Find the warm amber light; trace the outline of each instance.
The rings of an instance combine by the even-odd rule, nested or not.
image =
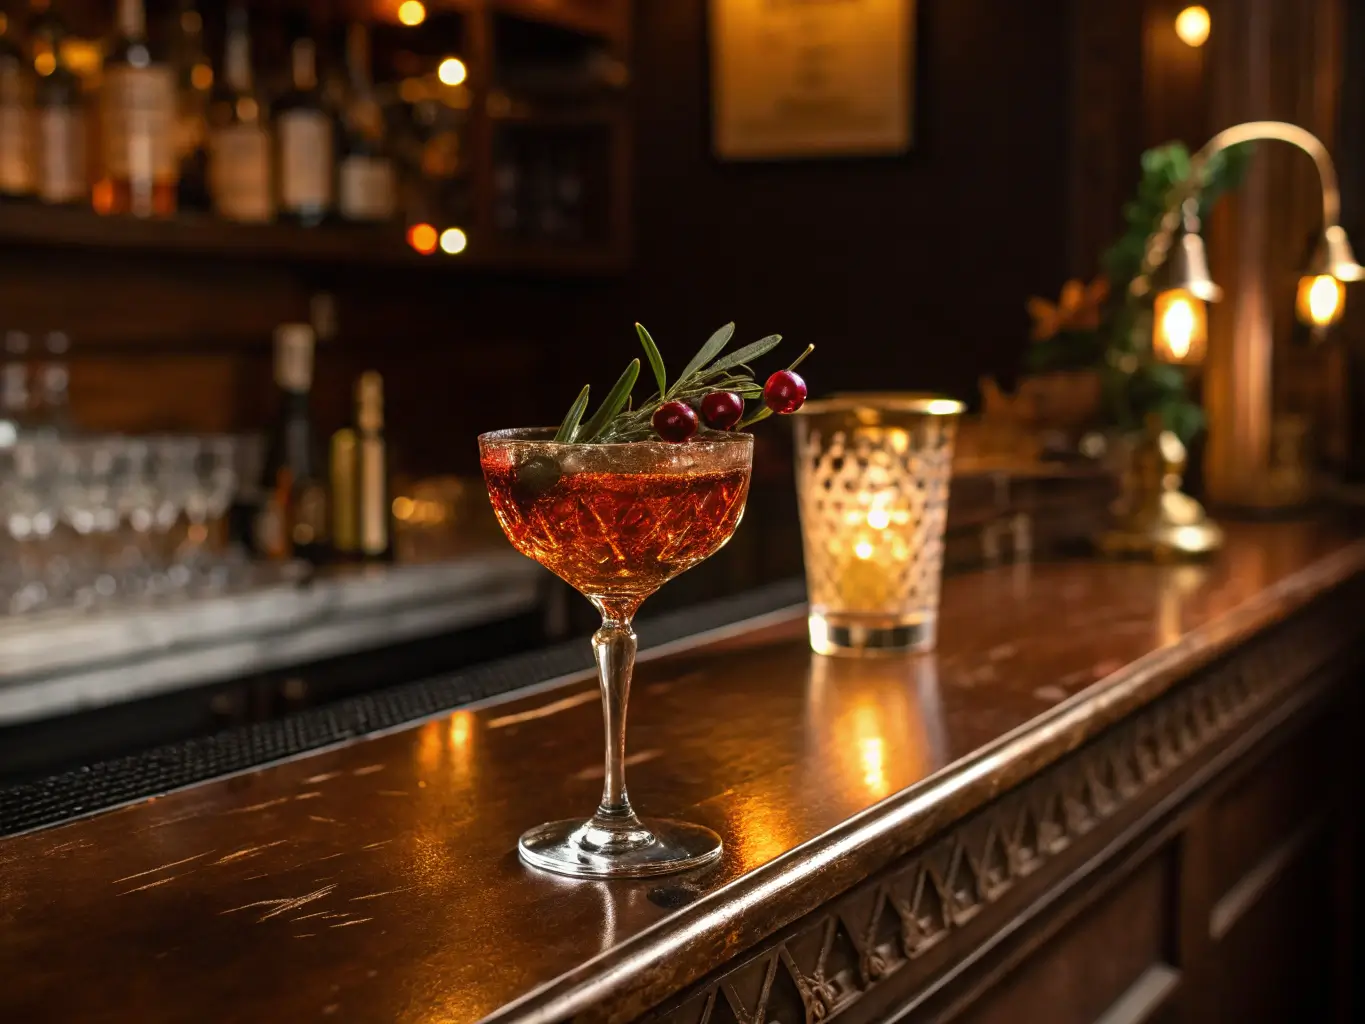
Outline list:
[[[425,20],[427,12],[424,4],[416,0],[404,0],[397,9],[397,15],[400,22],[408,26],[418,26]]]
[[[114,202],[114,192],[112,180],[104,177],[93,185],[91,195],[91,204],[95,212],[101,214],[109,214],[112,210]]]
[[[445,253],[453,255],[461,253],[466,249],[468,242],[467,234],[459,227],[449,227],[440,233],[440,247]]]
[[[1155,355],[1163,361],[1173,363],[1196,363],[1202,361],[1206,345],[1207,333],[1206,304],[1184,288],[1165,291],[1157,296],[1154,312],[1154,333],[1153,342]]]
[[[191,70],[191,83],[195,89],[202,91],[208,91],[212,86],[214,79],[213,67],[206,63],[196,63]]]
[[[424,223],[420,223],[409,227],[407,234],[408,245],[422,255],[428,255],[435,252],[438,244],[438,233],[432,225]]]
[[[440,81],[447,86],[456,86],[462,84],[467,79],[467,68],[463,61],[454,56],[443,59],[439,64],[437,73]]]
[[[415,504],[412,498],[405,496],[398,496],[393,499],[392,504],[392,512],[395,518],[401,521],[407,521],[413,516]]]
[[[44,77],[49,76],[55,71],[57,64],[56,55],[50,50],[45,50],[38,53],[34,56],[34,67],[37,74]]]
[[[1324,328],[1339,321],[1344,311],[1345,289],[1343,283],[1330,275],[1304,276],[1299,285],[1296,306],[1297,315],[1301,322],[1319,328]]]
[[[1203,45],[1209,37],[1211,25],[1209,12],[1202,6],[1193,5],[1181,11],[1177,16],[1175,23],[1175,30],[1180,39],[1188,45],[1196,48]]]

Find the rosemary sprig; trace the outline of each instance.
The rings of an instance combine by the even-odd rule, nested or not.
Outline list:
[[[589,420],[581,422],[588,403],[589,388],[584,386],[555,435],[556,442],[589,443],[624,443],[657,438],[652,425],[653,416],[664,403],[677,400],[697,407],[705,396],[714,392],[733,392],[746,401],[763,400],[763,385],[757,382],[749,364],[773,350],[781,342],[781,335],[770,335],[725,355],[721,354],[734,335],[735,326],[732,322],[715,331],[670,386],[664,361],[650,333],[637,322],[636,331],[659,389],[636,407],[629,395],[639,376],[640,359],[633,360]],[[733,428],[742,429],[767,418],[773,412],[762,404]],[[810,344],[787,368],[794,369],[814,350]]]

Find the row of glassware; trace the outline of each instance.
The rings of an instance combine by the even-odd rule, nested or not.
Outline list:
[[[0,614],[20,615],[56,608],[93,608],[107,603],[156,598],[224,588],[248,568],[244,551],[235,551],[225,542],[225,519],[238,491],[244,440],[229,436],[69,436],[40,434],[17,437],[0,449]]]

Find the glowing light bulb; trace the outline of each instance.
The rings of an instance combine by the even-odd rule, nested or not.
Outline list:
[[[450,227],[441,232],[439,242],[443,252],[453,255],[463,252],[467,248],[468,240],[466,232],[457,227]]]
[[[1301,278],[1296,305],[1296,312],[1301,322],[1321,329],[1339,321],[1344,310],[1344,285],[1334,277],[1325,274]]]
[[[397,16],[400,22],[407,26],[416,26],[423,23],[427,14],[425,5],[418,0],[404,0],[397,9]]]
[[[457,86],[465,82],[467,75],[467,68],[463,61],[456,57],[451,56],[442,60],[438,66],[437,75],[441,83],[448,86]]]
[[[1188,45],[1196,48],[1202,46],[1208,39],[1211,27],[1210,13],[1203,6],[1193,5],[1182,10],[1177,16],[1175,22],[1175,30],[1179,38]]]
[[[407,233],[408,244],[417,252],[423,255],[428,255],[435,252],[438,244],[438,233],[432,225],[423,223],[410,226]]]
[[[1198,363],[1203,357],[1207,335],[1205,303],[1183,288],[1161,293],[1157,298],[1154,311],[1154,351],[1158,358],[1171,363]]]
[[[874,552],[873,546],[868,540],[861,540],[855,545],[854,552],[858,559],[865,561],[871,559]]]
[[[867,525],[873,529],[884,530],[890,525],[890,513],[884,508],[871,508],[867,515]]]
[[[1189,355],[1194,328],[1195,318],[1189,301],[1177,301],[1168,306],[1162,320],[1162,329],[1172,356],[1182,359]]]

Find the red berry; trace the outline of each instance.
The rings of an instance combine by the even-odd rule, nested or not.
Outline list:
[[[738,394],[730,392],[710,392],[701,401],[701,417],[708,427],[718,430],[728,430],[740,421],[744,411],[744,402]]]
[[[697,432],[699,425],[698,416],[689,405],[678,401],[671,401],[663,404],[657,409],[652,418],[652,426],[663,440],[671,442],[684,442]]]
[[[765,385],[763,394],[764,404],[778,414],[791,414],[802,406],[807,396],[807,386],[799,375],[789,370],[783,370],[772,373]]]

